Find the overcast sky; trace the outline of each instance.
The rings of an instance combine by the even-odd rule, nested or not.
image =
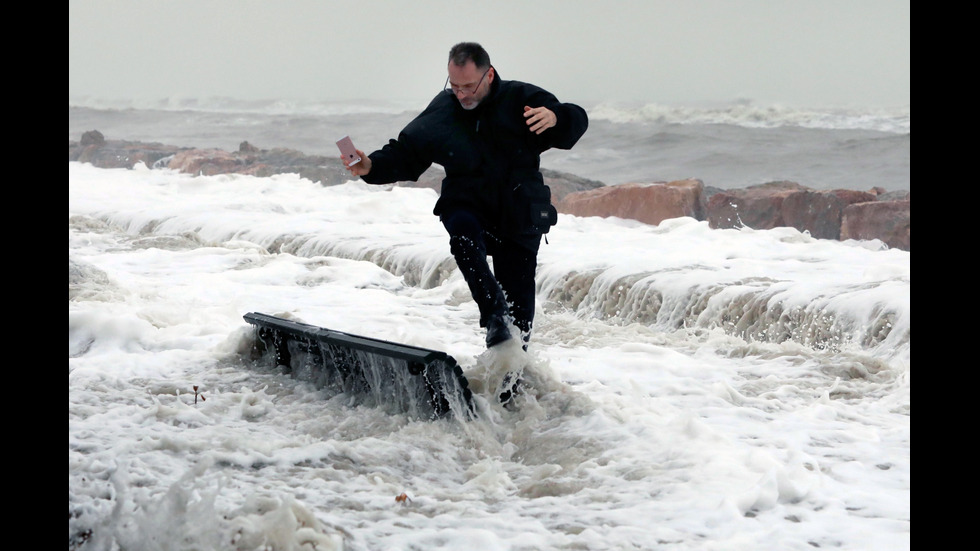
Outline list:
[[[414,2],[391,0],[69,0],[69,99],[87,97],[110,99],[156,99],[220,96],[251,99],[341,100],[364,99],[427,101],[444,85],[447,51],[456,41],[478,41],[486,47],[502,78],[530,81],[552,91],[562,100],[583,103],[610,101],[691,104],[747,99],[760,104],[782,104],[802,107],[851,106],[910,106],[910,0],[536,0],[418,0]]]

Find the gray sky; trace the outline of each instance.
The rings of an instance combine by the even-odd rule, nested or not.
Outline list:
[[[503,78],[530,81],[552,91],[562,100],[583,103],[610,101],[691,104],[747,99],[757,103],[812,107],[838,106],[893,107],[910,106],[910,0],[564,0],[454,0],[347,0],[69,0],[69,98],[152,99],[224,96],[247,99],[343,100],[360,99],[427,101],[443,86],[448,48],[461,40],[482,42]]]

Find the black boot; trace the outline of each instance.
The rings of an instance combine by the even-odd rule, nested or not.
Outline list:
[[[502,289],[492,273],[487,263],[485,250],[481,241],[464,236],[450,236],[451,251],[477,305],[481,315],[480,326],[487,329],[486,343],[488,348],[494,346],[511,338],[510,326],[512,319],[509,314],[509,308]]]
[[[487,323],[486,346],[490,348],[508,340],[512,338],[510,327],[511,324],[505,315],[497,314],[490,317]]]

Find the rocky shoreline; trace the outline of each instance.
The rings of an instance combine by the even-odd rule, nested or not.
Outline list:
[[[667,219],[685,216],[708,222],[711,228],[739,228],[769,229],[777,227],[792,227],[821,239],[880,240],[889,247],[910,251],[910,191],[888,192],[873,187],[867,191],[843,190],[814,190],[795,182],[771,182],[739,189],[724,190],[707,186],[695,179],[670,182],[631,183],[613,186],[556,171],[542,170],[546,182],[552,189],[553,201],[559,212],[581,216],[614,216],[656,225]],[[350,179],[338,157],[313,156],[289,149],[261,149],[243,141],[237,151],[189,148],[155,143],[108,140],[97,130],[85,132],[78,142],[69,140],[69,161],[85,162],[101,168],[131,168],[140,162],[151,168],[167,168],[188,173],[209,175],[233,173],[267,176],[282,173],[293,173],[326,186],[342,184]],[[417,181],[398,184],[440,190],[442,174],[439,167],[433,167]]]

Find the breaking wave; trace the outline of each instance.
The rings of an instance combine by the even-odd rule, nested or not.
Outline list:
[[[831,294],[822,289],[810,295],[794,282],[765,277],[750,277],[686,285],[681,282],[700,272],[715,272],[717,268],[696,265],[623,274],[621,269],[560,270],[543,264],[538,270],[538,299],[545,312],[568,311],[578,318],[598,320],[615,325],[639,324],[661,331],[718,330],[748,342],[779,343],[791,342],[816,350],[841,351],[856,347],[872,354],[891,356],[908,352],[910,345],[910,312],[907,305],[890,304],[887,298],[895,295],[890,285],[908,285],[907,281],[882,281],[876,284],[841,285]],[[384,245],[374,240],[303,234],[279,236],[262,244],[266,252],[286,253],[306,258],[332,257],[369,262],[400,278],[405,286],[431,289],[447,283],[458,271],[450,253],[434,254],[431,248],[412,244]],[[135,241],[160,246],[165,243],[185,243],[188,248],[199,247],[203,240],[184,235],[179,238],[154,235],[164,225],[162,220],[145,222]],[[70,273],[79,268],[70,261]]]

